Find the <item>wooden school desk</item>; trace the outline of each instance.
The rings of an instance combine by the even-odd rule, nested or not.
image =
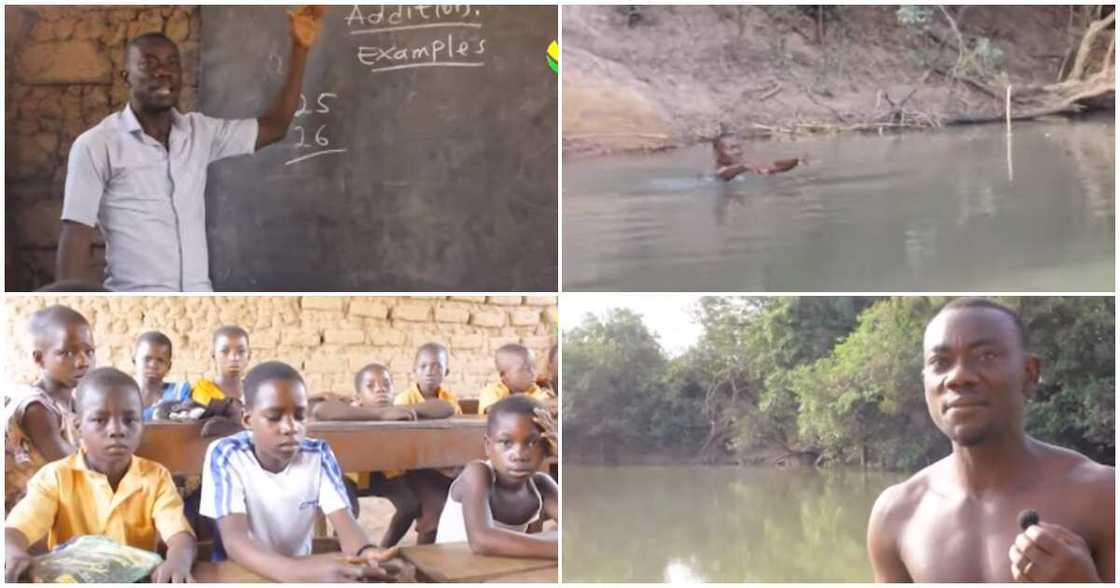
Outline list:
[[[422,545],[404,547],[401,555],[416,567],[416,582],[539,582],[556,583],[558,578],[556,560],[545,560],[472,555],[466,543]],[[271,581],[256,574],[236,563],[228,560],[221,562],[197,561],[192,568],[192,575],[197,583],[267,583]]]
[[[475,459],[484,459],[483,440],[486,419],[475,416],[464,416],[447,419],[425,421],[361,422],[313,422],[307,426],[307,437],[325,440],[329,443],[343,471],[358,472],[461,466]],[[201,423],[154,422],[145,424],[142,439],[136,455],[162,463],[174,474],[189,475],[201,473],[207,447],[215,438],[200,438]]]
[[[477,555],[472,552],[466,542],[453,543],[405,546],[401,550],[401,556],[415,565],[417,582],[543,582],[556,583],[558,579],[557,559],[513,558]]]
[[[271,581],[254,573],[234,562],[229,560],[220,562],[196,561],[192,568],[192,575],[197,583],[262,583]]]

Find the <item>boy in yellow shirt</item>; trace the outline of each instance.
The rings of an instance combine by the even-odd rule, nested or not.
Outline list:
[[[456,395],[442,383],[449,373],[449,350],[443,345],[432,341],[419,347],[414,358],[414,383],[405,391],[396,396],[393,404],[413,407],[419,410],[423,406],[429,414],[432,410],[445,411],[448,404],[453,410],[453,416],[461,416],[463,412]],[[460,474],[461,468],[411,470],[406,475],[407,482],[419,503],[418,510],[412,515],[416,520],[417,544],[434,544],[438,524],[451,480]]]
[[[532,353],[521,344],[510,343],[500,347],[495,353],[495,364],[498,371],[500,380],[481,391],[479,398],[479,414],[486,414],[490,406],[500,400],[513,394],[525,394],[545,404],[554,415],[556,411],[556,398],[538,386],[535,381],[535,369]]]
[[[438,343],[430,342],[418,347],[414,360],[414,372],[415,382],[406,390],[396,395],[393,402],[397,406],[415,406],[427,403],[432,400],[444,401],[452,407],[456,416],[464,414],[457,397],[451,390],[441,384],[449,373],[449,353],[446,347]]]
[[[242,394],[242,379],[241,374],[246,372],[251,356],[248,333],[242,327],[235,325],[224,325],[215,331],[212,340],[212,358],[217,369],[216,381],[205,378],[199,380],[192,389],[192,399],[205,407],[213,400],[235,399],[241,402]]]
[[[81,449],[67,457],[44,466],[30,479],[26,495],[13,509],[5,522],[6,561],[5,570],[7,582],[18,581],[32,561],[27,549],[46,535],[48,549],[81,535],[105,535],[119,543],[155,552],[161,537],[167,545],[167,560],[151,573],[154,582],[192,582],[190,570],[196,554],[196,541],[183,513],[183,505],[168,470],[160,464],[133,455],[140,442],[142,430],[142,407],[139,387],[130,376],[114,368],[100,368],[91,371],[80,381],[75,391],[75,409]]]

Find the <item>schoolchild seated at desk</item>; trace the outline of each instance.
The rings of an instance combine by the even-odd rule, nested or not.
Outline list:
[[[415,381],[409,388],[395,397],[394,404],[424,410],[430,414],[445,414],[447,405],[454,411],[446,417],[463,415],[457,396],[443,383],[450,372],[449,350],[442,344],[430,342],[419,347],[414,358],[413,373]],[[406,479],[419,502],[419,512],[411,517],[416,519],[417,544],[429,544],[435,541],[438,523],[451,481],[461,473],[462,467],[411,470],[406,475]]]
[[[265,362],[252,369],[245,378],[243,389],[245,408],[241,421],[247,430],[213,442],[205,455],[200,514],[216,520],[223,548],[214,552],[214,559],[231,559],[250,571],[274,581],[315,582],[351,582],[363,579],[382,580],[394,578],[396,571],[381,564],[393,554],[372,544],[349,510],[342,472],[327,442],[305,437],[308,403],[305,381],[293,367],[280,362]],[[312,536],[318,512],[324,513],[338,537],[342,553],[312,554]]]
[[[67,306],[56,305],[37,310],[27,324],[32,346],[31,355],[41,374],[33,384],[18,386],[5,397],[5,513],[9,512],[24,495],[28,482],[35,473],[46,464],[63,458],[73,453],[78,444],[74,418],[72,394],[78,382],[94,364],[95,356],[92,328],[86,318]]]
[[[374,363],[365,366],[355,374],[356,395],[349,402],[336,397],[323,397],[312,405],[311,414],[315,420],[359,421],[410,420],[447,418],[454,414],[454,407],[445,400],[436,398],[413,404],[393,405],[394,383],[390,372],[384,365]],[[381,547],[388,548],[398,543],[421,513],[421,506],[411,480],[406,478],[403,471],[389,471],[347,475],[356,483],[359,492],[388,498],[395,508],[395,512],[380,543]]]
[[[212,338],[212,356],[217,375],[215,379],[202,378],[193,385],[191,393],[191,402],[205,410],[198,415],[209,413],[231,421],[231,426],[223,427],[231,433],[236,427],[236,423],[240,421],[243,401],[242,375],[248,366],[251,356],[249,335],[242,327],[235,325],[225,325],[216,330]]]
[[[182,582],[191,580],[190,572],[196,551],[196,541],[184,515],[183,504],[167,469],[157,463],[133,455],[140,442],[142,430],[142,407],[139,387],[127,374],[113,368],[100,368],[87,373],[76,389],[75,408],[81,449],[65,458],[48,464],[38,471],[28,484],[27,493],[5,520],[6,564],[6,581],[17,581],[30,565],[29,546],[46,536],[48,550],[81,535],[104,535],[118,543],[155,552],[160,538],[167,544],[167,558],[151,575],[154,582]]]
[[[148,421],[158,419],[158,412],[161,407],[168,413],[170,408],[191,398],[191,385],[187,382],[166,382],[165,379],[171,368],[173,348],[171,340],[164,333],[157,331],[150,331],[142,334],[137,340],[133,357],[136,381],[140,383],[143,406],[143,420]]]
[[[467,541],[476,554],[514,557],[557,558],[557,536],[556,532],[530,533],[531,528],[546,520],[558,521],[558,487],[548,475],[538,471],[545,459],[555,446],[555,424],[542,404],[526,395],[512,395],[490,406],[484,443],[487,460],[470,462],[452,485],[438,525],[437,544]]]
[[[539,401],[553,414],[557,413],[557,400],[554,393],[537,385],[536,380],[533,353],[523,345],[511,343],[499,347],[495,352],[495,364],[499,377],[499,381],[486,387],[479,395],[479,413],[484,415],[495,402],[512,395],[526,395]]]

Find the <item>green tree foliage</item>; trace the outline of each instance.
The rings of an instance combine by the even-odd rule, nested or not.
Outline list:
[[[562,402],[565,449],[613,462],[619,452],[669,446],[688,446],[689,438],[699,436],[700,414],[690,404],[686,390],[671,388],[667,383],[669,363],[655,337],[642,322],[640,316],[628,310],[613,310],[602,320],[592,316],[587,317],[581,326],[565,334],[563,366],[564,392]]]
[[[797,431],[798,401],[789,389],[791,368],[827,355],[836,343],[852,329],[858,316],[875,299],[823,297],[768,298],[703,298],[695,314],[704,329],[701,339],[684,359],[692,369],[709,376],[700,379],[708,389],[708,404],[710,429],[707,447],[744,452],[760,446],[779,447],[792,454],[813,453],[814,447],[804,444]]]
[[[1024,297],[1018,300],[1004,300],[1020,311],[1028,333],[1030,350],[1043,360],[1041,383],[1035,396],[1027,406],[1027,430],[1038,438],[1079,451],[1106,463],[1114,463],[1115,435],[1115,341],[1114,337],[1115,309],[1113,299],[1100,297]]]
[[[948,446],[930,422],[925,406],[921,376],[921,341],[924,328],[940,301],[923,298],[898,298],[882,301],[861,314],[856,328],[824,358],[796,369],[791,388],[802,408],[798,416],[799,430],[804,439],[817,445],[826,458],[848,463],[885,466],[891,468],[910,468],[927,464],[944,455]]]
[[[681,356],[669,361],[638,316],[628,311],[614,311],[603,321],[592,318],[565,335],[564,366],[565,452],[606,454],[608,447],[685,449],[706,460],[747,458],[760,450],[780,450],[807,460],[909,470],[917,469],[949,453],[949,443],[932,424],[925,405],[921,376],[923,328],[945,299],[916,297],[886,299],[851,297],[756,298],[708,297],[698,303],[693,314],[704,330],[698,342]],[[1043,358],[1041,385],[1027,406],[1027,431],[1035,437],[1077,450],[1103,463],[1114,463],[1114,301],[1110,298],[1069,297],[1059,298],[1025,297],[999,300],[1022,314],[1030,350]]]

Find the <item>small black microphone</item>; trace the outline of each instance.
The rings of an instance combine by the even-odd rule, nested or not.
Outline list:
[[[1040,519],[1038,513],[1032,509],[1028,509],[1021,511],[1018,515],[1018,523],[1021,529],[1025,531],[1032,525],[1037,525]]]

